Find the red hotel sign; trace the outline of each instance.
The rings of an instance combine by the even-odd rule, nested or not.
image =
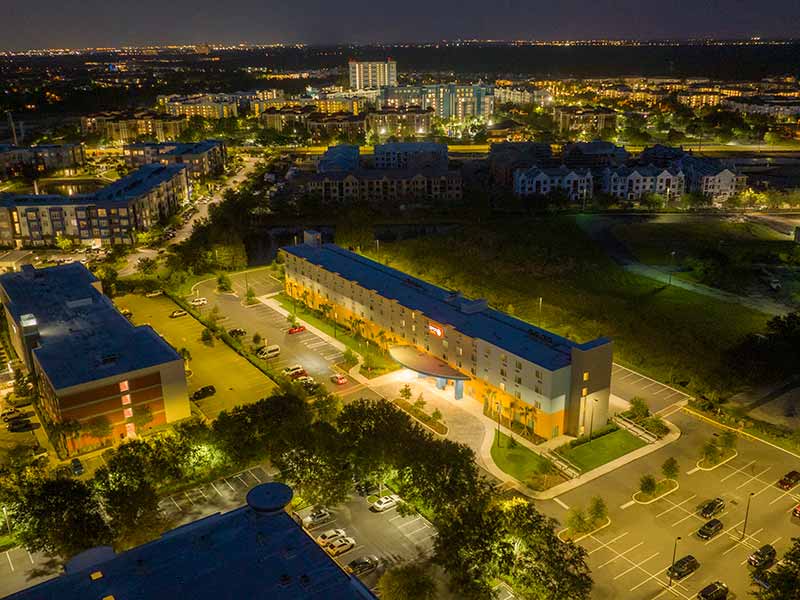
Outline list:
[[[438,337],[443,337],[444,329],[443,331],[443,326],[429,321],[428,325],[428,329],[430,333]]]

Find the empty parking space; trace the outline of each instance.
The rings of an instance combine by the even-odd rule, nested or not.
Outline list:
[[[668,411],[677,404],[688,400],[689,396],[664,384],[649,378],[625,367],[615,364],[612,370],[612,394],[628,401],[635,396],[643,398],[648,404],[652,412]]]

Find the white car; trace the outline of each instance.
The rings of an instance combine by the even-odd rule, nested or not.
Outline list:
[[[208,301],[207,298],[203,297],[197,297],[199,298],[192,299],[190,302],[191,305],[196,307],[203,306],[207,305]]]
[[[380,498],[372,505],[372,509],[376,512],[383,512],[391,509],[396,507],[400,501],[400,497],[397,495],[388,495]]]
[[[330,556],[338,556],[347,552],[355,548],[356,544],[355,540],[351,537],[344,537],[336,540],[327,545],[325,549]]]
[[[342,529],[331,529],[326,531],[320,535],[316,539],[317,543],[323,547],[338,539],[346,537],[346,532]]]

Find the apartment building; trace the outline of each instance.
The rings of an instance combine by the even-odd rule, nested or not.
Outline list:
[[[717,106],[722,103],[723,95],[717,91],[687,91],[676,94],[678,102],[696,110],[704,108]]]
[[[20,272],[0,275],[0,295],[15,349],[35,379],[40,396],[40,405],[47,421],[53,424],[74,421],[84,428],[70,443],[73,450],[117,440],[135,437],[152,427],[190,417],[184,362],[175,350],[149,326],[133,326],[103,293],[100,282],[80,262],[65,265],[40,269],[25,264]],[[88,425],[98,419],[106,420],[112,433],[105,439],[95,438],[86,431]]]
[[[317,141],[332,138],[344,138],[350,140],[364,136],[366,132],[366,116],[345,112],[327,114],[318,112],[310,114],[306,120],[306,126],[313,140]]]
[[[386,88],[382,88],[380,98],[381,106],[387,106],[397,108],[405,106],[417,106],[424,109],[431,108],[437,118],[463,120],[470,117],[482,117],[489,119],[494,112],[495,107],[494,86],[479,84],[432,84],[428,85],[405,86]]]
[[[159,142],[177,139],[181,134],[187,125],[186,119],[179,116],[171,116],[147,110],[148,111],[111,111],[98,113],[81,118],[81,130],[83,135],[98,134],[112,143],[132,143],[141,139],[153,139]]]
[[[85,147],[81,144],[41,145],[24,147],[7,144],[0,144],[0,179],[18,176],[36,176],[55,171],[64,171],[69,172],[82,166],[85,162]]]
[[[561,159],[564,164],[571,167],[599,168],[616,165],[620,166],[624,164],[630,159],[630,155],[625,148],[603,140],[596,140],[589,142],[578,142],[565,144],[562,149]]]
[[[190,176],[196,179],[204,179],[222,174],[224,170],[227,156],[225,143],[220,140],[205,140],[194,143],[172,143],[168,142],[131,144],[123,147],[123,154],[126,165],[131,168],[137,168],[147,164],[158,163],[166,165],[171,164],[182,164],[187,166]]]
[[[488,159],[492,182],[497,185],[510,188],[514,180],[514,172],[521,169],[528,169],[534,166],[547,166],[552,160],[552,149],[550,144],[531,142],[501,142],[491,144]]]
[[[344,172],[354,171],[359,168],[360,162],[360,147],[356,145],[341,144],[334,146],[330,146],[323,154],[320,158],[317,164],[317,173]]]
[[[438,169],[446,169],[448,165],[448,145],[431,142],[399,142],[395,143],[377,144],[374,148],[374,166],[378,169],[420,169],[426,167],[432,167]]]
[[[397,65],[395,61],[390,58],[385,61],[359,61],[352,58],[348,64],[350,90],[358,91],[368,89],[378,89],[384,87],[390,87],[397,86]]]
[[[332,307],[327,313],[341,324],[361,321],[363,335],[389,346],[391,355],[403,365],[423,376],[432,377],[440,389],[453,389],[455,399],[482,402],[489,414],[498,414],[532,428],[537,435],[549,440],[562,434],[581,435],[607,422],[612,359],[612,342],[605,338],[577,343],[490,308],[485,300],[464,298],[460,293],[438,287],[332,244],[321,244],[319,234],[307,231],[304,244],[281,248],[285,258],[285,292],[317,310],[322,303]]]
[[[259,118],[262,123],[266,128],[273,129],[280,132],[291,132],[299,128],[304,129],[307,127],[307,121],[310,115],[318,112],[316,105],[311,104],[300,106],[287,105],[279,108],[271,107],[267,108],[260,113]]]
[[[292,108],[302,108],[313,107],[313,112],[328,114],[347,112],[358,114],[370,109],[374,104],[374,97],[358,96],[347,94],[320,94],[316,95],[295,96],[268,100],[261,100],[251,104],[251,113],[255,116],[259,116],[268,111]]]
[[[640,200],[644,194],[657,194],[663,197],[668,201],[677,200],[685,193],[685,176],[682,170],[673,168],[666,168],[647,165],[648,166],[622,167],[606,168],[603,172],[601,182],[601,191],[605,193],[621,199],[636,201]]]
[[[732,97],[724,99],[722,103],[725,108],[747,114],[762,114],[777,117],[792,118],[796,119],[800,114],[800,99],[793,97],[771,96],[756,96],[752,97]]]
[[[431,126],[433,111],[431,107],[424,109],[418,106],[392,107],[387,106],[379,110],[370,110],[366,116],[366,126],[368,131],[373,132],[381,139],[392,137],[403,138],[428,136],[431,132]]]
[[[198,94],[189,96],[171,95],[159,95],[157,101],[160,109],[170,115],[184,117],[188,119],[192,117],[202,117],[208,119],[218,119],[238,117],[239,99],[228,95]]]
[[[164,222],[177,211],[180,205],[189,200],[191,190],[187,166],[180,164],[149,164],[91,194],[77,194],[72,196],[0,194],[0,244],[20,247],[53,245],[59,236],[70,238],[82,244],[96,247],[115,244],[134,244],[136,239],[136,234]]]
[[[360,202],[376,205],[428,202],[446,203],[458,201],[462,198],[462,180],[460,172],[426,168],[418,170],[411,169],[399,170],[365,169],[350,171],[338,171],[319,173],[310,177],[306,183],[307,192],[319,198],[323,203],[344,205]]]
[[[506,104],[517,104],[521,105],[528,104],[532,104],[540,106],[544,106],[552,101],[552,97],[548,90],[524,87],[495,86],[494,91],[494,100],[497,105]]]
[[[564,193],[571,202],[580,202],[593,198],[593,177],[590,169],[571,169],[563,165],[559,167],[536,167],[518,170],[514,173],[514,194],[519,197],[540,196],[547,196],[551,194]]]
[[[612,110],[599,107],[558,106],[553,108],[553,116],[558,133],[564,135],[586,133],[592,133],[597,134],[604,131],[615,131],[617,124],[617,113]]]

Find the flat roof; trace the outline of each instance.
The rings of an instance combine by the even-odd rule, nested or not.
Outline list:
[[[248,599],[283,600],[375,600],[375,596],[357,579],[344,572],[285,510],[263,510],[259,502],[224,513],[218,513],[167,532],[158,539],[117,555],[109,548],[95,548],[75,557],[66,567],[68,573],[10,596],[6,600],[79,600],[113,598],[120,600],[156,600],[182,598],[193,600]],[[279,484],[263,484],[252,491]]]
[[[24,315],[34,315],[40,338],[40,346],[32,352],[56,390],[159,365],[181,359],[176,351],[149,326],[133,326],[116,308],[110,300],[92,285],[99,280],[79,262],[40,269],[27,265],[19,272],[0,275],[0,285],[10,300],[6,308],[18,324]]]
[[[602,337],[583,344],[578,343],[488,307],[484,301],[466,299],[459,293],[436,286],[333,244],[317,246],[300,244],[282,248],[287,252],[354,282],[387,298],[397,300],[399,304],[411,310],[419,311],[435,322],[450,327],[470,337],[484,340],[515,355],[552,371],[568,366],[571,361],[571,349],[587,350],[608,343],[610,339]]]

